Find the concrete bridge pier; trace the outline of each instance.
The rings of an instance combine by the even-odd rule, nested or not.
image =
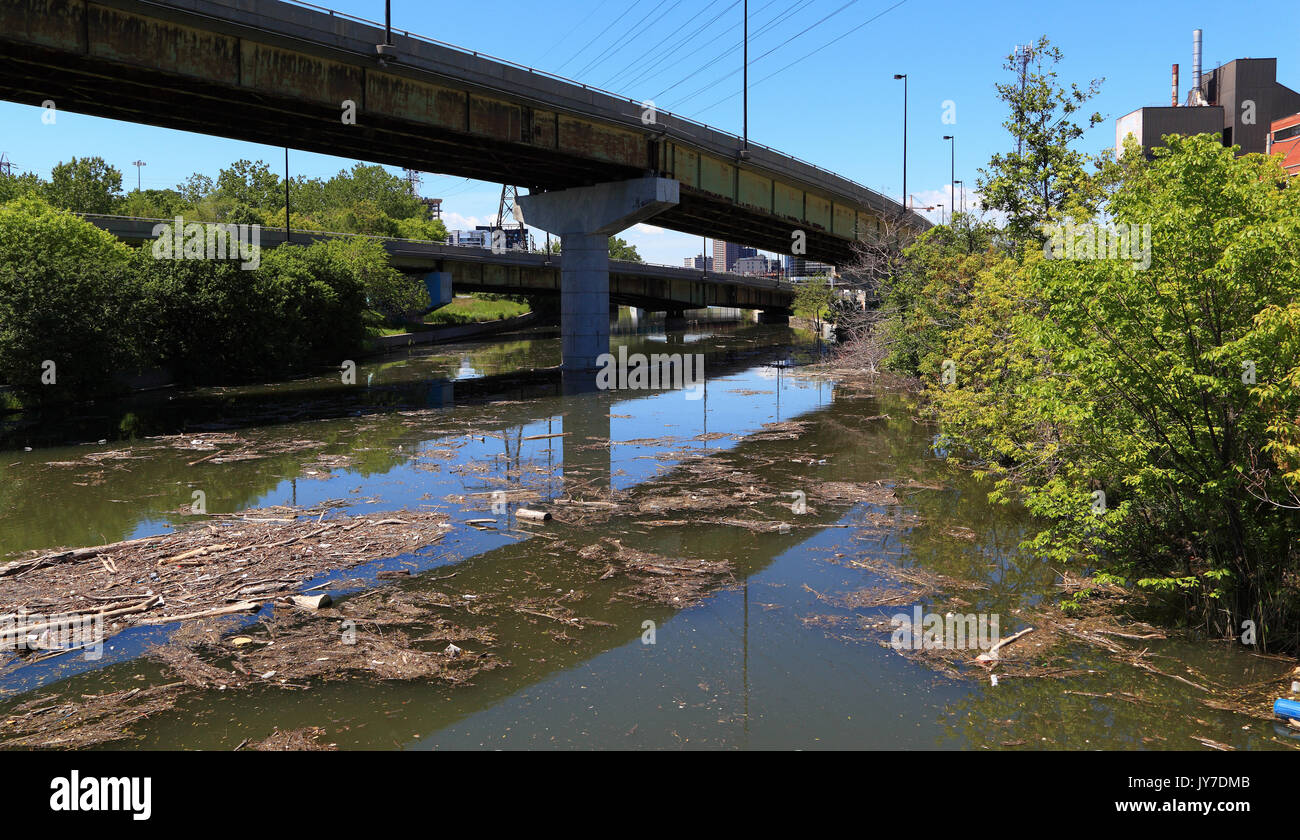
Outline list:
[[[561,305],[562,367],[566,370],[596,370],[599,356],[609,352],[609,278],[608,237],[676,205],[679,201],[679,181],[658,177],[636,179],[520,196],[516,212],[527,225],[560,235],[562,242]]]
[[[688,328],[684,310],[670,310],[665,313],[665,321],[664,325],[665,331],[684,331]]]
[[[755,322],[761,324],[769,324],[788,325],[790,314],[784,310],[755,310]]]

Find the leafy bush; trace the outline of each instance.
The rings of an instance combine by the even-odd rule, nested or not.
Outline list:
[[[956,362],[957,382],[949,387],[930,380],[935,409],[959,456],[998,482],[995,496],[1020,499],[1049,525],[1028,547],[1041,556],[1061,560],[1078,559],[1187,600],[1208,625],[1254,619],[1262,643],[1300,625],[1297,586],[1297,497],[1300,474],[1300,307],[1300,188],[1279,189],[1286,177],[1275,161],[1255,155],[1237,158],[1214,137],[1170,138],[1150,163],[1130,154],[1108,208],[1117,222],[1151,226],[1151,264],[1145,271],[1122,259],[1050,260],[1030,249],[1020,262],[989,266],[977,275],[957,329],[947,343],[947,356]]]
[[[123,271],[130,258],[130,250],[111,236],[69,212],[55,208],[31,194],[0,206],[0,381],[9,384],[26,404],[75,399],[102,390],[122,364],[129,364],[131,355],[121,340]],[[54,384],[41,384],[46,360],[54,362]]]

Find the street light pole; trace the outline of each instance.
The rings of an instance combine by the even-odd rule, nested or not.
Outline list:
[[[964,181],[960,180],[956,180],[955,184],[961,185],[960,194],[960,204],[961,212],[965,213],[964,206]]]
[[[140,159],[132,163],[137,167],[137,192],[141,192],[141,167],[148,164]]]
[[[903,198],[904,210],[906,213],[907,207],[907,116],[907,102],[908,88],[907,74],[894,74],[894,80],[904,80],[903,134]]]
[[[950,214],[956,208],[955,201],[955,135],[944,135],[943,139],[950,142],[950,201],[949,206]]]
[[[743,25],[743,70],[742,74],[743,128],[742,151],[747,153],[748,149],[748,109],[747,105],[748,99],[747,71],[748,65],[748,7],[747,0],[744,0],[742,13],[744,18]]]

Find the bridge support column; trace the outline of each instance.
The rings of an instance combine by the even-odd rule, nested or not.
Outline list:
[[[756,314],[756,321],[760,324],[770,324],[787,325],[789,322],[789,314],[782,310],[759,310]]]
[[[561,307],[562,367],[566,370],[596,370],[600,356],[609,352],[609,286],[608,237],[677,204],[679,200],[679,182],[671,179],[649,177],[638,179],[520,196],[518,206],[524,221],[530,226],[560,235],[562,242],[561,265]]]
[[[425,314],[446,305],[452,301],[454,297],[452,286],[452,273],[447,271],[435,271],[425,274],[423,281],[430,297],[430,307]]]
[[[665,331],[684,331],[688,328],[684,310],[670,310],[665,313]]]

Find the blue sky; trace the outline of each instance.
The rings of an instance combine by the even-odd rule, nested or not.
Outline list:
[[[1066,55],[1059,72],[1065,82],[1106,77],[1094,106],[1108,119],[1085,137],[1082,147],[1097,152],[1114,144],[1113,119],[1144,105],[1168,104],[1171,63],[1181,64],[1183,96],[1191,84],[1191,30],[1204,29],[1204,69],[1241,57],[1278,57],[1280,82],[1300,90],[1299,3],[1097,0],[1088,3],[934,0],[811,0],[750,0],[750,58],[749,133],[751,140],[793,154],[897,198],[901,193],[902,84],[892,74],[909,74],[908,188],[921,204],[948,203],[949,145],[941,136],[956,134],[956,178],[966,182],[968,207],[980,165],[1009,144],[994,83],[1007,77],[1001,65],[1013,46],[1046,34]],[[605,2],[497,0],[489,4],[393,0],[394,27],[595,84],[738,134],[741,128],[740,65],[740,43],[741,4],[732,0],[609,0]],[[283,149],[62,113],[54,126],[42,125],[38,108],[0,102],[0,148],[18,168],[48,176],[51,166],[75,156],[100,155],[123,171],[125,188],[135,188],[137,159],[144,159],[143,187],[172,187],[196,170],[210,175],[237,158],[263,159],[280,172]],[[450,228],[485,223],[495,215],[500,186],[427,173],[420,193],[443,198]],[[676,264],[699,249],[699,238],[639,225],[625,234],[647,260]],[[292,151],[293,175],[330,176],[353,161]],[[383,20],[383,0],[322,0],[320,5],[374,20]],[[956,124],[942,123],[944,100],[955,103]]]

